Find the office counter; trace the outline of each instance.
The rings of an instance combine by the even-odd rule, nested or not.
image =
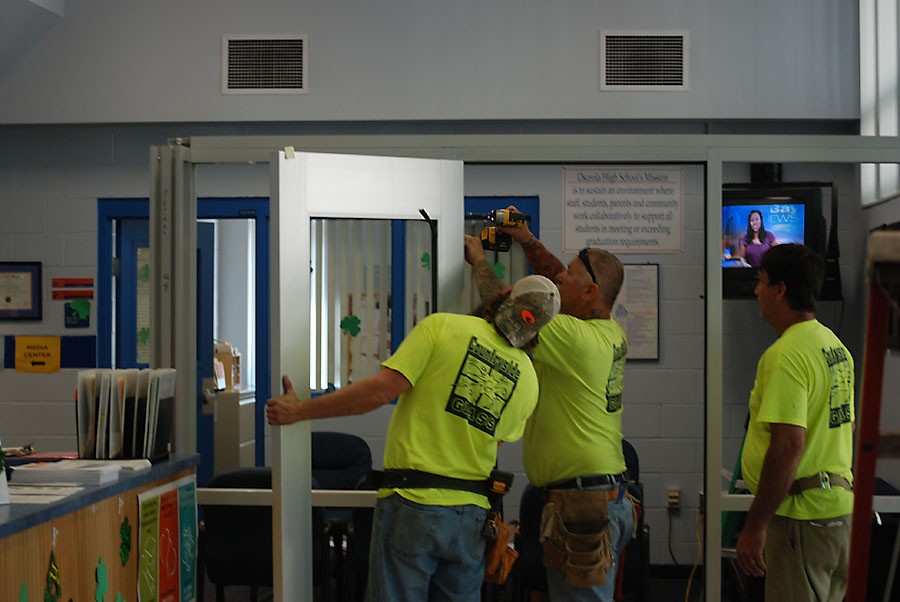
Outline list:
[[[0,506],[0,601],[19,601],[24,585],[28,594],[20,599],[30,601],[44,600],[52,552],[58,569],[59,601],[78,600],[94,600],[99,587],[107,586],[104,600],[115,601],[119,592],[127,602],[137,601],[140,524],[138,495],[195,474],[200,455],[176,455],[154,465],[150,469],[133,473],[122,471],[117,481],[98,485],[85,485],[82,491],[51,504],[14,504]],[[130,531],[130,546],[124,567],[120,553],[123,542],[121,530],[126,518]]]

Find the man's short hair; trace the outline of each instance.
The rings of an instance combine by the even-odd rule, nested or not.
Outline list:
[[[624,268],[620,260],[613,254],[608,251],[597,248],[588,248],[588,256],[597,278],[604,305],[612,308],[623,283],[624,277]]]
[[[779,244],[766,251],[761,260],[760,269],[766,272],[770,285],[782,283],[786,285],[786,298],[791,310],[816,312],[816,304],[824,279],[824,258],[804,245],[796,244]]]

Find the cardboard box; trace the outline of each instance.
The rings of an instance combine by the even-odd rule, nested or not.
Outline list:
[[[240,354],[229,342],[222,340],[214,340],[214,357],[224,365],[225,385],[226,389],[240,389],[241,380],[240,371]]]

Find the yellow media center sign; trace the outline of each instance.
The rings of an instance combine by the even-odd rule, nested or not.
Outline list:
[[[22,372],[55,372],[60,370],[61,360],[61,337],[30,337],[16,336],[15,341],[15,370]]]

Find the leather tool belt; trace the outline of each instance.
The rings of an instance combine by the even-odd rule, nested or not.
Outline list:
[[[544,565],[560,570],[568,587],[583,588],[605,584],[607,571],[614,561],[607,506],[607,502],[619,498],[623,485],[611,490],[554,489],[547,491],[541,521],[540,540],[543,544]]]
[[[797,479],[793,482],[789,491],[789,495],[797,495],[807,490],[812,489],[830,490],[835,486],[843,488],[851,492],[853,491],[852,483],[843,477],[833,473],[823,471],[811,476]]]

